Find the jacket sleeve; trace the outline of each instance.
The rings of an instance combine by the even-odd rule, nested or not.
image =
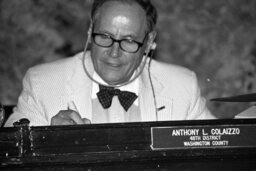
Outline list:
[[[23,80],[23,89],[18,99],[18,101],[17,105],[14,109],[13,112],[6,122],[5,127],[9,127],[13,126],[13,123],[23,118],[26,118],[30,120],[30,126],[35,126],[48,125],[48,122],[45,116],[41,106],[37,95],[38,91],[38,86],[40,82],[36,76],[36,72],[35,71],[34,73],[32,69],[29,69],[25,75],[24,79]]]
[[[191,84],[190,84],[192,88],[191,95],[191,100],[190,107],[188,113],[188,118],[186,118],[190,120],[193,119],[215,119],[217,118],[213,115],[211,113],[208,109],[206,105],[206,101],[205,98],[202,97],[200,92],[200,88],[198,84],[198,81],[196,77],[195,73],[193,73],[192,82]]]

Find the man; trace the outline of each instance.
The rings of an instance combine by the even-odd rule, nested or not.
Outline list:
[[[195,74],[187,69],[177,66],[160,63],[153,60],[149,60],[148,56],[149,52],[155,48],[154,40],[156,36],[155,26],[157,17],[155,7],[153,7],[149,0],[94,0],[91,16],[92,23],[88,35],[88,41],[91,47],[91,52],[87,51],[87,44],[84,53],[80,53],[71,58],[64,59],[56,62],[40,65],[30,69],[24,77],[23,86],[23,90],[13,114],[7,121],[6,126],[12,126],[12,123],[22,118],[28,118],[30,121],[30,125],[62,125],[96,123],[132,122],[149,121],[175,120],[196,119],[207,119],[214,118],[206,108],[204,99],[200,97],[200,93]]]

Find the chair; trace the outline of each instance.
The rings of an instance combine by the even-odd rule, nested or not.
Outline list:
[[[15,105],[2,105],[3,107],[3,109],[5,113],[5,115],[3,123],[1,126],[2,128],[3,126],[9,117],[13,112],[13,107],[14,109]]]

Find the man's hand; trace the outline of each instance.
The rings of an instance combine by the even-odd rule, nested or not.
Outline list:
[[[81,117],[78,112],[77,112],[73,110],[62,110],[57,113],[59,114],[57,114],[53,117],[52,117],[51,121],[51,125],[68,125],[85,124],[89,124],[91,123],[90,120],[89,120],[85,118],[81,118]]]

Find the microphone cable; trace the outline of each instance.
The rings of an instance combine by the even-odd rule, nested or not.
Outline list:
[[[153,98],[155,109],[156,122],[157,120],[158,122],[158,113],[157,104],[155,90],[153,84],[152,78],[150,70],[151,66],[151,63],[153,59],[154,50],[152,50],[150,55],[150,59],[148,65],[148,74],[151,88],[152,92]]]

